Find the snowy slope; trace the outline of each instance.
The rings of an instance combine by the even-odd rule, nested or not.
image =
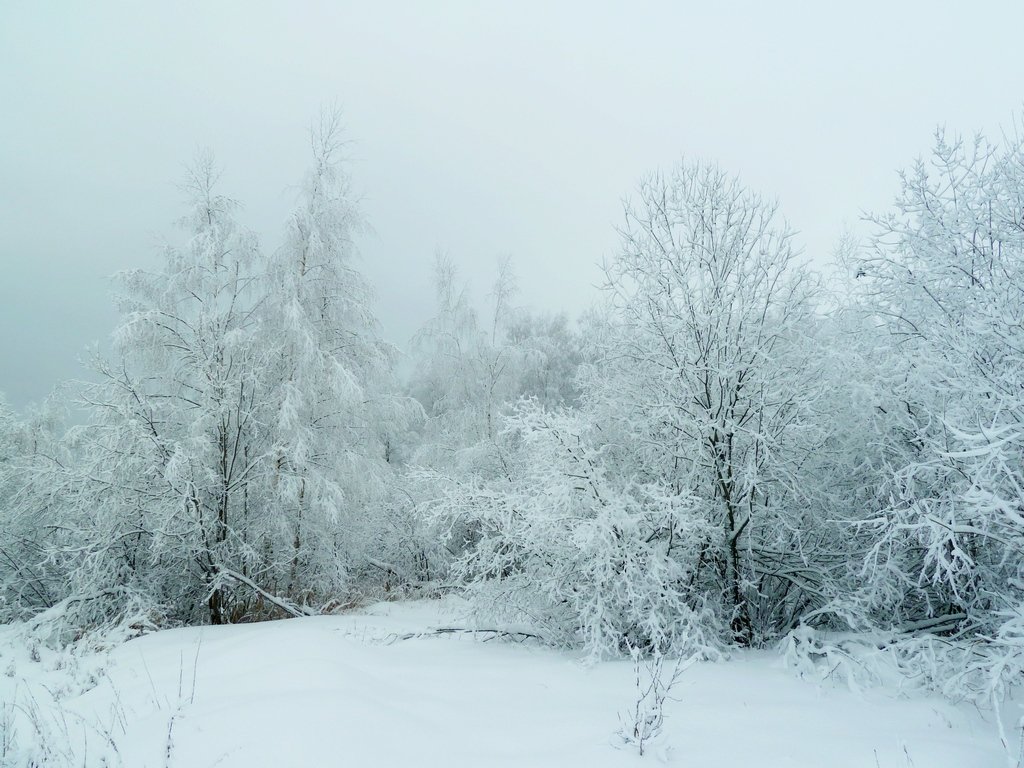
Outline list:
[[[122,644],[108,655],[74,663],[45,651],[35,663],[25,648],[2,647],[0,701],[21,738],[33,731],[30,720],[43,723],[51,740],[68,739],[76,764],[98,765],[105,750],[114,766],[253,767],[264,766],[620,766],[667,763],[682,766],[965,768],[1007,765],[992,728],[973,710],[924,696],[898,698],[885,690],[858,694],[799,680],[770,653],[740,654],[730,662],[698,664],[688,669],[673,692],[663,742],[645,757],[613,745],[620,714],[634,698],[633,667],[628,661],[587,665],[569,655],[483,635],[402,636],[453,622],[450,603],[379,604],[356,614],[249,625],[164,631]],[[61,701],[64,712],[56,716],[48,690]]]

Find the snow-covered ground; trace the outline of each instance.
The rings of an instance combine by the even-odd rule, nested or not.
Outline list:
[[[0,647],[0,701],[8,740],[43,734],[55,765],[200,766],[439,766],[594,767],[668,763],[696,767],[962,768],[1006,766],[993,726],[978,711],[928,696],[877,690],[855,693],[839,685],[809,683],[784,668],[777,653],[740,653],[728,662],[695,664],[685,671],[673,690],[662,740],[642,759],[634,749],[615,747],[620,716],[635,700],[634,670],[630,662],[586,664],[571,655],[487,635],[407,635],[453,624],[452,602],[382,603],[352,614],[247,625],[162,631],[115,647],[109,654],[77,659],[13,644],[11,629]],[[17,747],[1,744],[16,765]]]

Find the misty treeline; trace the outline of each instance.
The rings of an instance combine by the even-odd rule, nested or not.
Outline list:
[[[46,404],[22,414],[0,410],[0,622],[25,621],[50,642],[67,643],[102,629],[238,622],[335,610],[367,599],[458,591],[490,627],[525,626],[548,642],[607,657],[637,649],[714,656],[732,647],[779,643],[805,657],[847,652],[857,636],[902,669],[952,693],[997,692],[1024,667],[1024,144],[1013,137],[1000,145],[936,136],[932,152],[901,174],[895,206],[870,218],[872,238],[840,243],[834,276],[827,281],[808,269],[777,206],[714,165],[686,162],[644,178],[626,206],[619,249],[606,265],[602,298],[578,321],[519,309],[512,265],[504,259],[487,296],[468,296],[449,258],[435,259],[436,313],[411,342],[406,363],[382,340],[353,246],[362,224],[345,168],[338,119],[328,116],[311,130],[312,159],[279,245],[269,249],[235,220],[236,204],[220,192],[212,159],[199,157],[187,178],[186,245],[167,249],[160,270],[118,276],[120,318],[110,355],[94,358],[91,383],[64,386]],[[72,406],[87,416],[70,427],[61,415]]]

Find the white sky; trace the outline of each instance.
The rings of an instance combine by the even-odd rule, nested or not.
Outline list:
[[[401,346],[431,312],[430,264],[435,249],[447,249],[478,294],[486,292],[498,254],[512,254],[526,306],[579,313],[592,299],[600,275],[595,265],[616,250],[621,201],[643,174],[685,156],[715,160],[759,191],[777,197],[811,260],[824,264],[843,226],[857,221],[861,210],[887,207],[895,191],[897,170],[928,149],[935,125],[995,135],[1019,113],[1024,97],[1024,2],[864,2],[843,4],[770,2],[586,2],[86,3],[3,0],[0,4],[0,388],[17,407],[40,398],[61,379],[83,375],[77,361],[87,344],[104,341],[115,323],[106,276],[125,267],[156,264],[157,249],[182,211],[176,184],[198,145],[211,146],[224,168],[223,192],[245,203],[243,218],[273,248],[307,161],[306,127],[324,104],[340,103],[353,145],[354,175],[375,235],[362,240],[363,268],[378,288],[378,312],[388,337]]]

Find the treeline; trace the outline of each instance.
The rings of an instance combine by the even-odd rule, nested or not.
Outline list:
[[[113,354],[93,361],[98,383],[75,386],[24,417],[0,410],[0,621],[29,620],[62,643],[98,627],[237,622],[335,609],[371,597],[462,591],[487,621],[527,623],[548,641],[605,656],[633,650],[713,652],[795,638],[822,648],[820,630],[868,631],[937,681],[957,666],[961,682],[998,687],[1021,672],[1024,622],[1024,143],[936,139],[932,152],[901,175],[897,204],[870,219],[873,237],[838,248],[837,278],[828,284],[804,265],[777,207],[713,165],[685,163],[644,179],[626,209],[619,252],[608,262],[602,300],[579,321],[518,310],[513,268],[502,261],[484,313],[462,289],[451,261],[436,259],[436,315],[413,340],[408,380],[396,376],[397,351],[380,339],[367,284],[354,265],[354,239],[362,225],[343,165],[338,121],[330,115],[313,129],[313,158],[280,246],[269,251],[234,221],[235,204],[218,193],[213,161],[202,157],[189,175],[188,245],[167,250],[161,271],[124,273]],[[89,415],[85,424],[64,429],[58,414],[71,401]]]

